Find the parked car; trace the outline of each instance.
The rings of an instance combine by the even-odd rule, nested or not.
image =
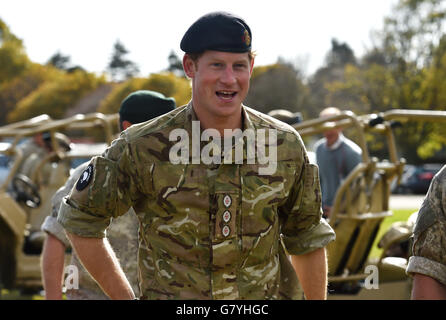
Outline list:
[[[422,165],[415,166],[411,165],[406,165],[407,169],[403,175],[402,174],[401,183],[395,187],[394,192],[402,194],[426,194],[430,185],[432,179],[437,172],[442,168],[443,164],[426,164]]]
[[[5,181],[8,175],[10,168],[9,170],[9,165],[10,161],[9,157],[0,153],[0,185],[1,184]],[[0,152],[3,150],[6,150],[10,145],[9,143],[5,142],[0,142]]]

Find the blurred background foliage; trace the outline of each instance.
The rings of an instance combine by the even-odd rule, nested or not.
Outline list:
[[[173,73],[164,73],[160,74],[152,74],[145,78],[132,78],[121,83],[114,88],[100,104],[97,111],[107,114],[118,112],[122,100],[130,93],[137,90],[150,90],[159,92],[168,97],[174,97],[177,105],[180,106],[188,103],[191,97],[191,90],[189,81],[185,78],[175,76]]]
[[[244,103],[266,113],[274,109],[287,109],[293,112],[301,112],[305,120],[317,117],[320,111],[327,106],[334,106],[344,110],[350,110],[358,114],[377,113],[397,108],[410,109],[446,110],[446,36],[443,31],[446,14],[445,0],[400,0],[390,15],[385,17],[382,29],[373,31],[372,44],[361,57],[356,56],[348,44],[332,38],[331,49],[327,52],[324,64],[311,75],[307,75],[298,63],[278,57],[277,62],[271,65],[255,67],[252,75],[250,91]],[[69,55],[57,51],[44,66],[30,61],[18,36],[14,35],[4,20],[0,20],[0,125],[29,118],[46,112],[55,119],[79,112],[93,112],[114,113],[118,111],[121,102],[130,92],[141,89],[153,90],[174,97],[178,106],[186,104],[191,99],[191,87],[181,68],[181,59],[172,51],[167,58],[169,66],[165,71],[144,76],[139,75],[139,67],[127,58],[129,51],[119,39],[114,43],[107,68],[102,75],[90,73],[80,66],[71,64]],[[394,129],[401,156],[406,158],[410,164],[430,161],[445,162],[446,130],[443,126],[425,123],[407,123],[402,128]],[[369,145],[372,155],[381,155],[383,151],[383,141],[369,136]],[[85,107],[90,96],[93,107]]]

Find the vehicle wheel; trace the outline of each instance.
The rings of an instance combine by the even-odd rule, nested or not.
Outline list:
[[[16,195],[16,201],[22,202],[27,206],[31,208],[37,208],[41,203],[41,197],[39,193],[38,188],[27,176],[21,174],[17,174],[12,181],[12,188]]]

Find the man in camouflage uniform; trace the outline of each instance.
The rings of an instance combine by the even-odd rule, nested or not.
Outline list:
[[[22,157],[19,165],[16,172],[18,174],[22,174],[31,178],[34,172],[34,171],[39,164],[42,160],[46,156],[53,151],[51,143],[51,136],[49,132],[43,132],[35,135],[31,138],[26,139],[25,141],[17,146],[19,150]],[[60,146],[65,150],[70,150],[70,140],[64,135],[60,133],[56,133],[55,137]]]
[[[44,282],[46,299],[62,299],[62,293],[61,280],[63,276],[64,254],[66,249],[70,244],[61,225],[57,221],[58,211],[62,200],[70,191],[88,166],[87,162],[77,167],[64,186],[60,188],[52,198],[52,214],[46,217],[41,229],[47,233],[47,238],[45,242],[42,257],[42,274]],[[118,258],[121,265],[130,282],[135,293],[139,292],[137,276],[138,221],[132,207],[129,213],[113,220],[107,231],[107,237]],[[173,98],[166,98],[161,94],[151,91],[141,90],[133,93],[123,100],[120,110],[120,127],[122,131],[134,124],[149,120],[175,109],[175,102]],[[71,265],[75,266],[79,272],[79,288],[67,290],[66,295],[69,300],[81,300],[88,299],[100,300],[108,298],[84,268],[74,251],[72,255]]]
[[[192,99],[190,103],[154,121],[133,126],[123,133],[101,157],[95,157],[90,163],[86,179],[79,182],[62,204],[58,220],[66,230],[83,263],[112,299],[133,299],[134,294],[103,238],[104,232],[111,218],[124,214],[130,205],[134,208],[140,222],[139,274],[142,299],[298,299],[297,274],[307,299],[326,299],[327,274],[325,246],[336,237],[329,225],[322,219],[320,190],[317,166],[310,164],[301,138],[293,128],[286,124],[242,105],[248,91],[254,60],[251,50],[251,31],[242,19],[231,14],[218,12],[205,15],[194,23],[184,35],[181,46],[184,52],[183,65],[186,74],[192,81]],[[272,152],[277,157],[268,164],[276,167],[267,174],[261,174],[267,165],[254,160],[249,145],[243,142],[245,132],[255,132],[257,147],[265,142],[265,155]],[[212,159],[225,161],[208,162],[204,156],[210,144],[217,145],[212,152]],[[265,128],[277,134],[275,141],[258,135]],[[223,155],[217,151],[223,139],[232,146]],[[212,128],[213,142],[205,145],[203,135]],[[241,143],[243,148],[241,163],[236,158],[237,148]],[[182,151],[172,157],[172,150]]]
[[[419,211],[414,230],[413,245],[413,252],[407,267],[407,273],[413,276],[413,282],[412,299],[446,299],[446,166],[444,166],[436,175],[432,181],[429,190]]]

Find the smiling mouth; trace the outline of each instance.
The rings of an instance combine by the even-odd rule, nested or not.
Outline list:
[[[237,93],[238,92],[230,91],[217,91],[216,94],[218,97],[224,100],[230,100],[234,98]]]

